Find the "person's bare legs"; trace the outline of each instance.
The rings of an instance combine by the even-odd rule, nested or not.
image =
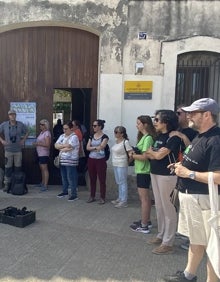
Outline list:
[[[40,164],[40,167],[42,179],[42,184],[46,187],[47,187],[49,179],[49,175],[48,166],[47,164]]]
[[[218,282],[219,280],[215,273],[213,268],[208,258],[207,261],[207,278],[206,282]]]
[[[141,202],[141,221],[144,225],[148,225],[147,224],[150,219],[151,207],[151,200],[150,193],[149,189],[141,188],[138,187],[138,190],[139,198]]]
[[[206,246],[200,245],[194,245],[190,244],[189,246],[188,255],[188,260],[187,265],[185,271],[189,272],[188,273],[196,275],[197,269],[204,255],[205,247]]]
[[[204,255],[205,249],[206,247],[202,245],[194,245],[190,244],[188,254],[188,260],[187,265],[185,271],[189,272],[188,273],[196,275],[197,269]],[[209,260],[207,260],[207,278],[206,282],[217,282],[219,281]]]

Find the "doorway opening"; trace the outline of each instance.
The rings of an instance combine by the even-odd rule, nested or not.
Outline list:
[[[61,119],[62,123],[66,121],[76,119],[88,129],[89,129],[90,125],[91,103],[91,96],[92,88],[54,88],[53,105],[53,127],[56,123],[57,119]]]
[[[53,96],[53,128],[57,124],[57,120],[61,120],[61,124],[62,124],[71,120],[79,120],[82,125],[84,125],[87,130],[87,133],[89,133],[90,127],[91,102],[91,98],[92,88],[55,88]],[[59,173],[57,173],[57,169],[53,166],[50,173],[50,184],[61,184],[61,178]],[[55,150],[53,145],[53,159],[57,154],[57,150]],[[57,138],[57,137],[53,139],[55,143]]]

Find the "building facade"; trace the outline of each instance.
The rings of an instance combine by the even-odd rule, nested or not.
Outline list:
[[[174,109],[178,103],[190,102],[197,98],[209,96],[219,100],[219,79],[220,37],[219,21],[220,1],[197,1],[147,0],[143,1],[113,0],[49,0],[45,1],[37,0],[2,0],[0,4],[0,60],[5,69],[1,71],[1,81],[0,94],[4,102],[1,106],[0,120],[4,120],[7,116],[7,110],[11,101],[37,101],[37,122],[42,118],[46,118],[52,122],[53,114],[53,89],[69,89],[71,93],[78,93],[73,98],[73,105],[82,103],[82,107],[73,106],[77,114],[85,122],[88,128],[93,120],[97,117],[106,120],[105,132],[110,136],[110,145],[114,143],[114,137],[113,130],[116,125],[123,125],[127,128],[129,137],[132,144],[136,143],[136,117],[142,114],[154,115],[155,110],[161,108]]]

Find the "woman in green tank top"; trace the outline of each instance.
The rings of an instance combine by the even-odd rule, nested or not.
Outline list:
[[[154,127],[152,121],[151,117],[146,115],[142,115],[137,118],[136,126],[138,130],[137,141],[137,147],[132,151],[131,155],[135,162],[135,171],[136,175],[138,192],[141,204],[141,220],[133,222],[133,224],[129,226],[134,231],[138,232],[147,233],[146,234],[150,232],[149,228],[151,228],[152,224],[150,220],[151,205],[150,186],[150,163],[145,154],[144,153],[153,145],[155,136],[156,135]]]

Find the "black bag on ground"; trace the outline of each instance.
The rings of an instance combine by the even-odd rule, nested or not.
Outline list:
[[[24,172],[14,172],[11,177],[11,185],[10,190],[13,195],[23,195],[27,193],[28,191],[26,183],[26,177]]]

